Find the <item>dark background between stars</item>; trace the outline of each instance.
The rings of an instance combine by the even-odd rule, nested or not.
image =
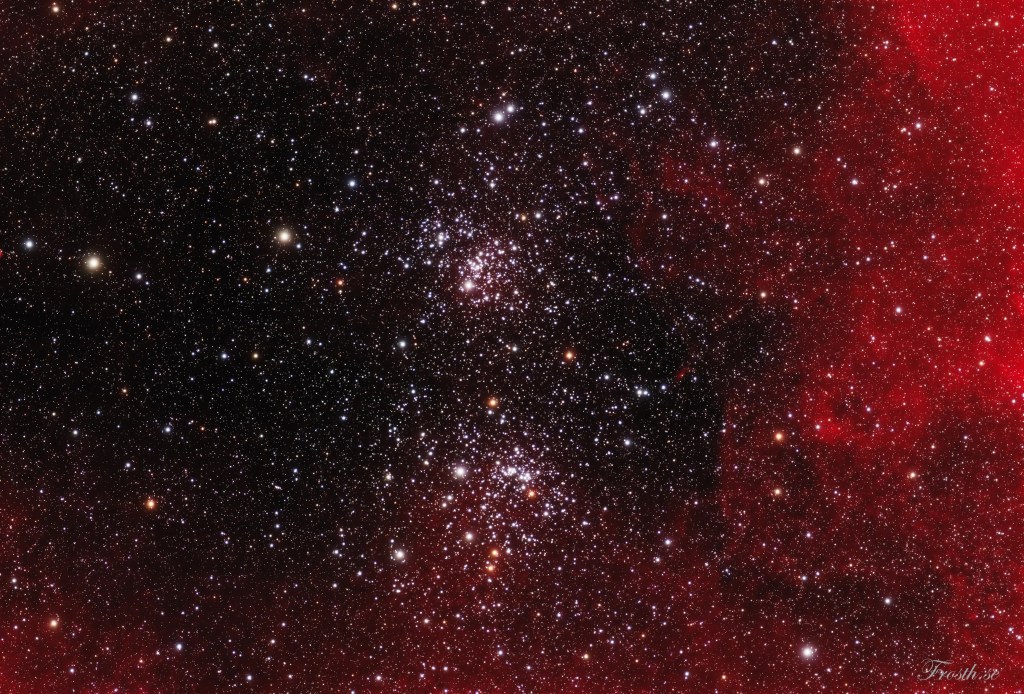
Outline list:
[[[915,691],[926,657],[1002,669],[997,687],[1019,681],[1021,384],[1019,220],[1019,20],[1011,3],[564,2],[530,6],[500,2],[20,3],[1,12],[0,268],[3,474],[0,490],[0,686],[9,692],[348,691]]]

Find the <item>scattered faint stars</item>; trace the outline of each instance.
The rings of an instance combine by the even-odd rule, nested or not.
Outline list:
[[[0,151],[2,315],[0,689],[4,692],[827,692],[918,691],[925,658],[1002,671],[989,692],[1023,687],[1020,490],[1024,488],[1024,217],[1020,200],[1024,19],[1014,4],[895,0],[886,3],[556,2],[113,3],[52,1],[3,13],[5,147]]]

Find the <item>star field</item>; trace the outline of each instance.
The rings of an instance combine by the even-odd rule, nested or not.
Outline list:
[[[491,0],[122,3],[109,0],[63,0],[13,5],[0,13],[0,221],[0,461],[0,692],[818,692],[1019,691],[1023,686],[1024,278],[1022,10],[1009,0],[859,2],[558,2],[524,6]],[[975,666],[973,682],[928,673],[932,660],[954,673]]]

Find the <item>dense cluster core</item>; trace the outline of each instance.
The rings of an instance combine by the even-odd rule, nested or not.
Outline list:
[[[556,2],[388,0],[282,2],[61,0],[11,3],[0,12],[0,472],[0,691],[21,694],[76,692],[908,692],[944,688],[938,668],[990,677],[976,691],[1024,687],[1024,206],[1024,15],[1017,1],[568,0]]]

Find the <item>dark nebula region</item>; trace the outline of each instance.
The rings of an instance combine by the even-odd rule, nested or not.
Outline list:
[[[1009,0],[893,0],[880,2],[377,0],[355,2],[7,0],[0,9],[0,462],[0,691],[12,694],[186,692],[1010,692],[1024,687],[1024,466],[1024,6]]]

